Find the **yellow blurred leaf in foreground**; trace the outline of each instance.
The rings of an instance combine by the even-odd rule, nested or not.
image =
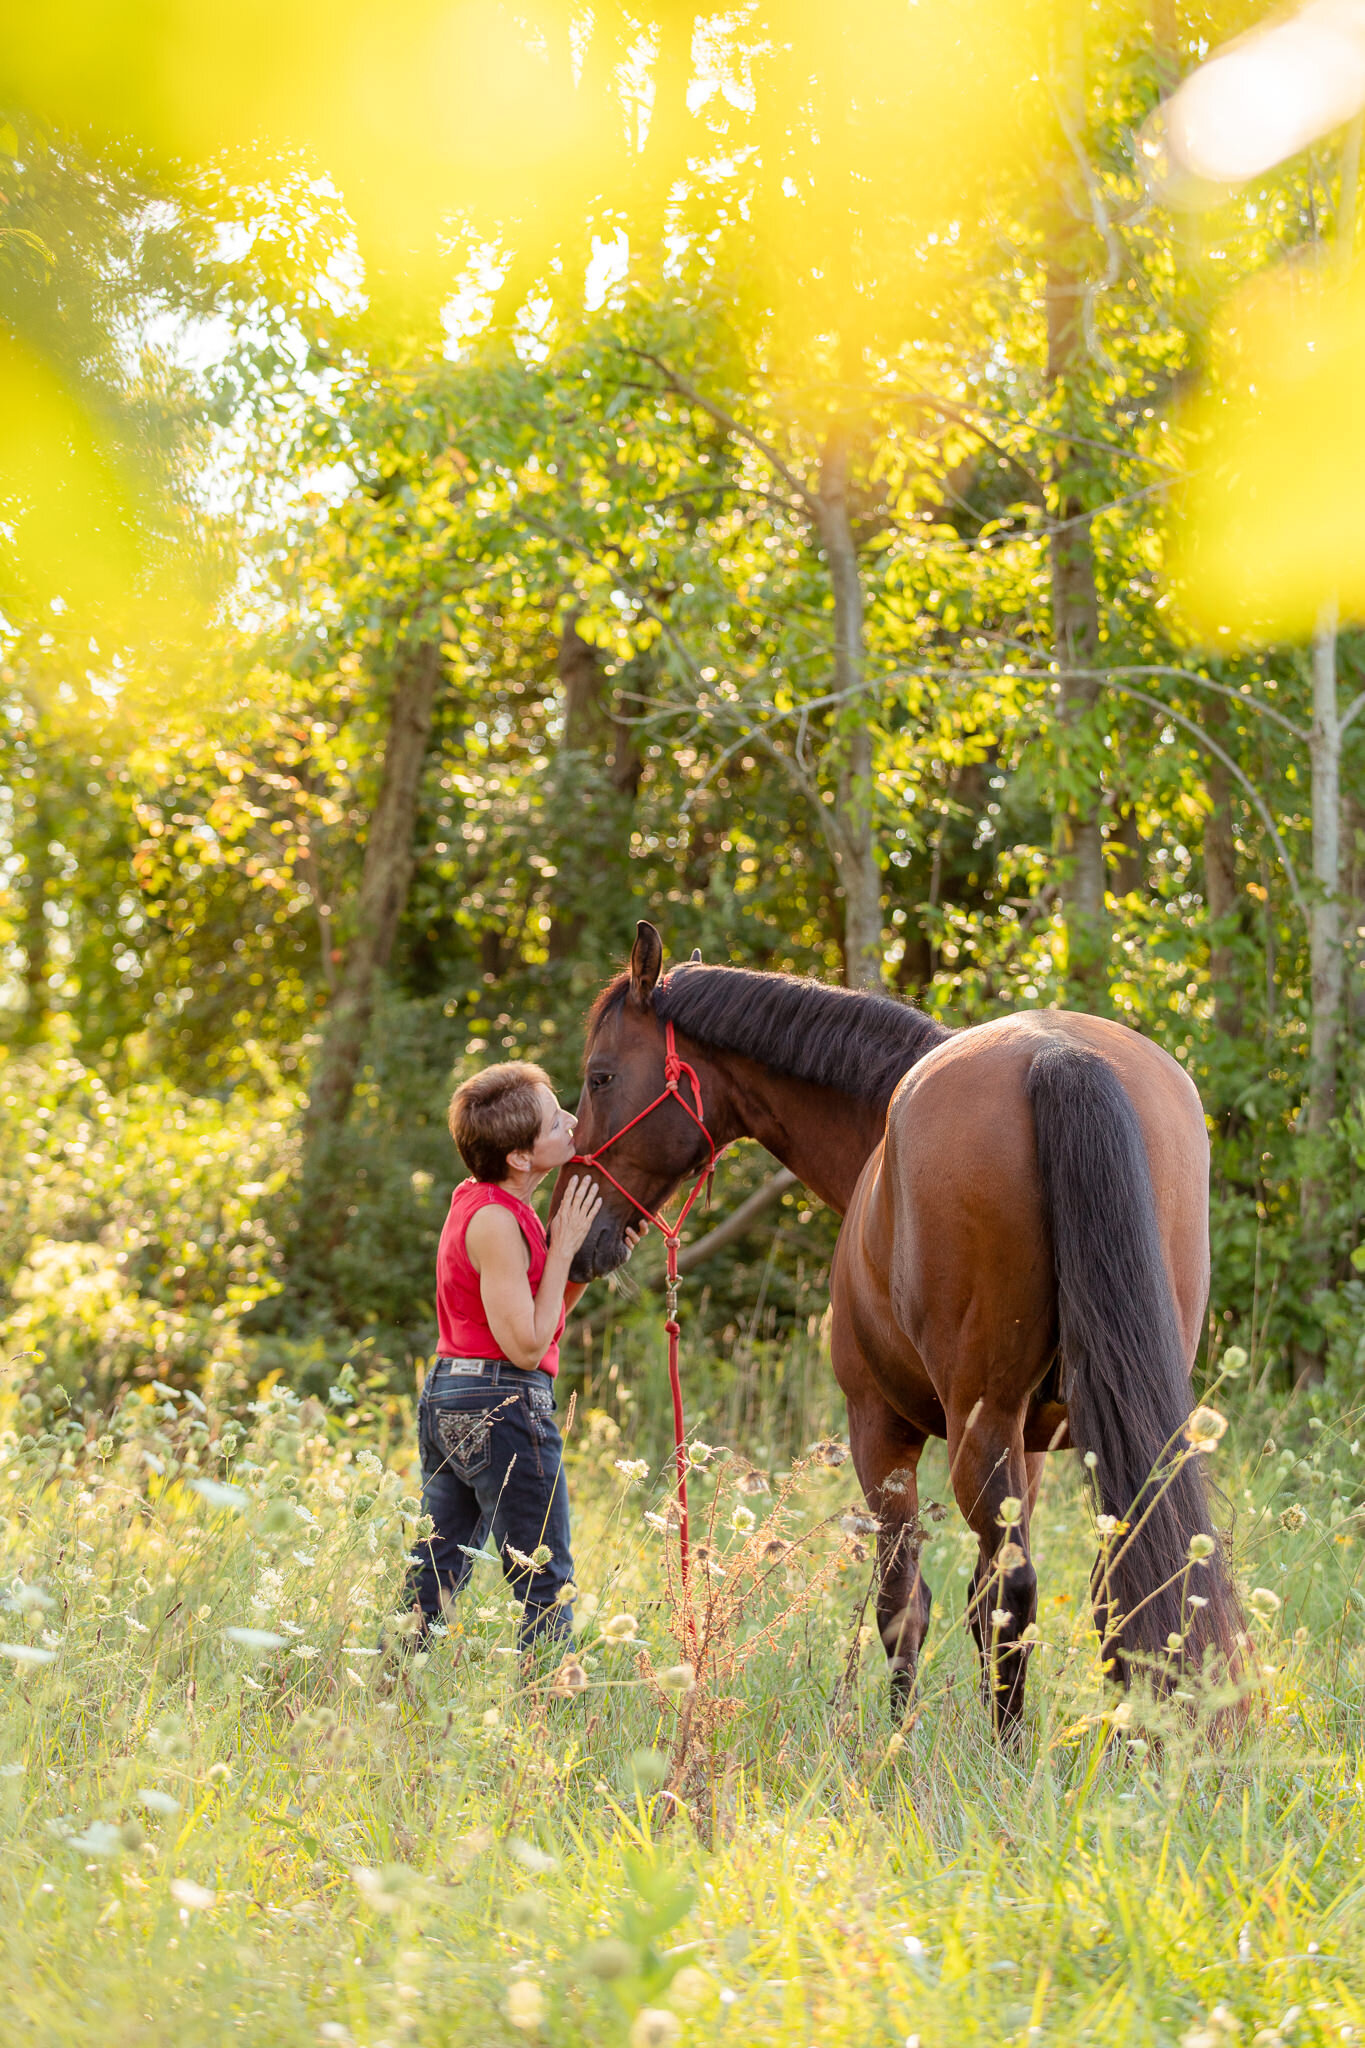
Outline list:
[[[1328,283],[1318,275],[1284,272],[1239,294],[1220,325],[1212,377],[1189,418],[1195,436],[1194,473],[1186,498],[1175,575],[1183,611],[1196,630],[1211,638],[1221,629],[1246,638],[1297,638],[1311,633],[1323,603],[1336,596],[1343,619],[1365,619],[1365,288]]]

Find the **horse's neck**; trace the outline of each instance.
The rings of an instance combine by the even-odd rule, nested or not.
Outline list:
[[[775,1072],[754,1061],[740,1058],[727,1062],[727,1118],[737,1126],[729,1135],[750,1137],[760,1143],[823,1201],[841,1214],[846,1210],[863,1167],[884,1134],[886,1106]]]

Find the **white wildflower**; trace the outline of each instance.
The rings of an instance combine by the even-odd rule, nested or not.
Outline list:
[[[177,1904],[187,1911],[207,1911],[216,1905],[218,1896],[216,1892],[188,1879],[178,1878],[171,1881],[170,1892]]]

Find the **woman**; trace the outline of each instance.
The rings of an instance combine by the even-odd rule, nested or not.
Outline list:
[[[424,1507],[435,1525],[431,1538],[419,1545],[414,1587],[424,1634],[470,1576],[472,1552],[490,1531],[509,1583],[522,1600],[519,1646],[572,1632],[572,1570],[569,1511],[553,1388],[566,1312],[583,1290],[568,1278],[572,1257],[587,1237],[600,1205],[600,1192],[588,1176],[572,1179],[548,1235],[529,1202],[540,1182],[574,1157],[575,1118],[558,1104],[546,1073],[528,1062],[510,1062],[486,1069],[457,1088],[449,1108],[450,1131],[471,1177],[455,1188],[436,1258],[439,1351],[418,1404]],[[647,1226],[627,1235],[632,1249]]]

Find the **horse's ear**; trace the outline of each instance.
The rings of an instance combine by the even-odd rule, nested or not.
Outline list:
[[[653,993],[662,968],[663,950],[659,933],[651,923],[642,920],[637,923],[637,934],[630,958],[630,996],[633,1003],[643,1011],[652,1007]]]
[[[694,948],[690,958],[689,964],[702,964],[702,955],[699,948]]]

